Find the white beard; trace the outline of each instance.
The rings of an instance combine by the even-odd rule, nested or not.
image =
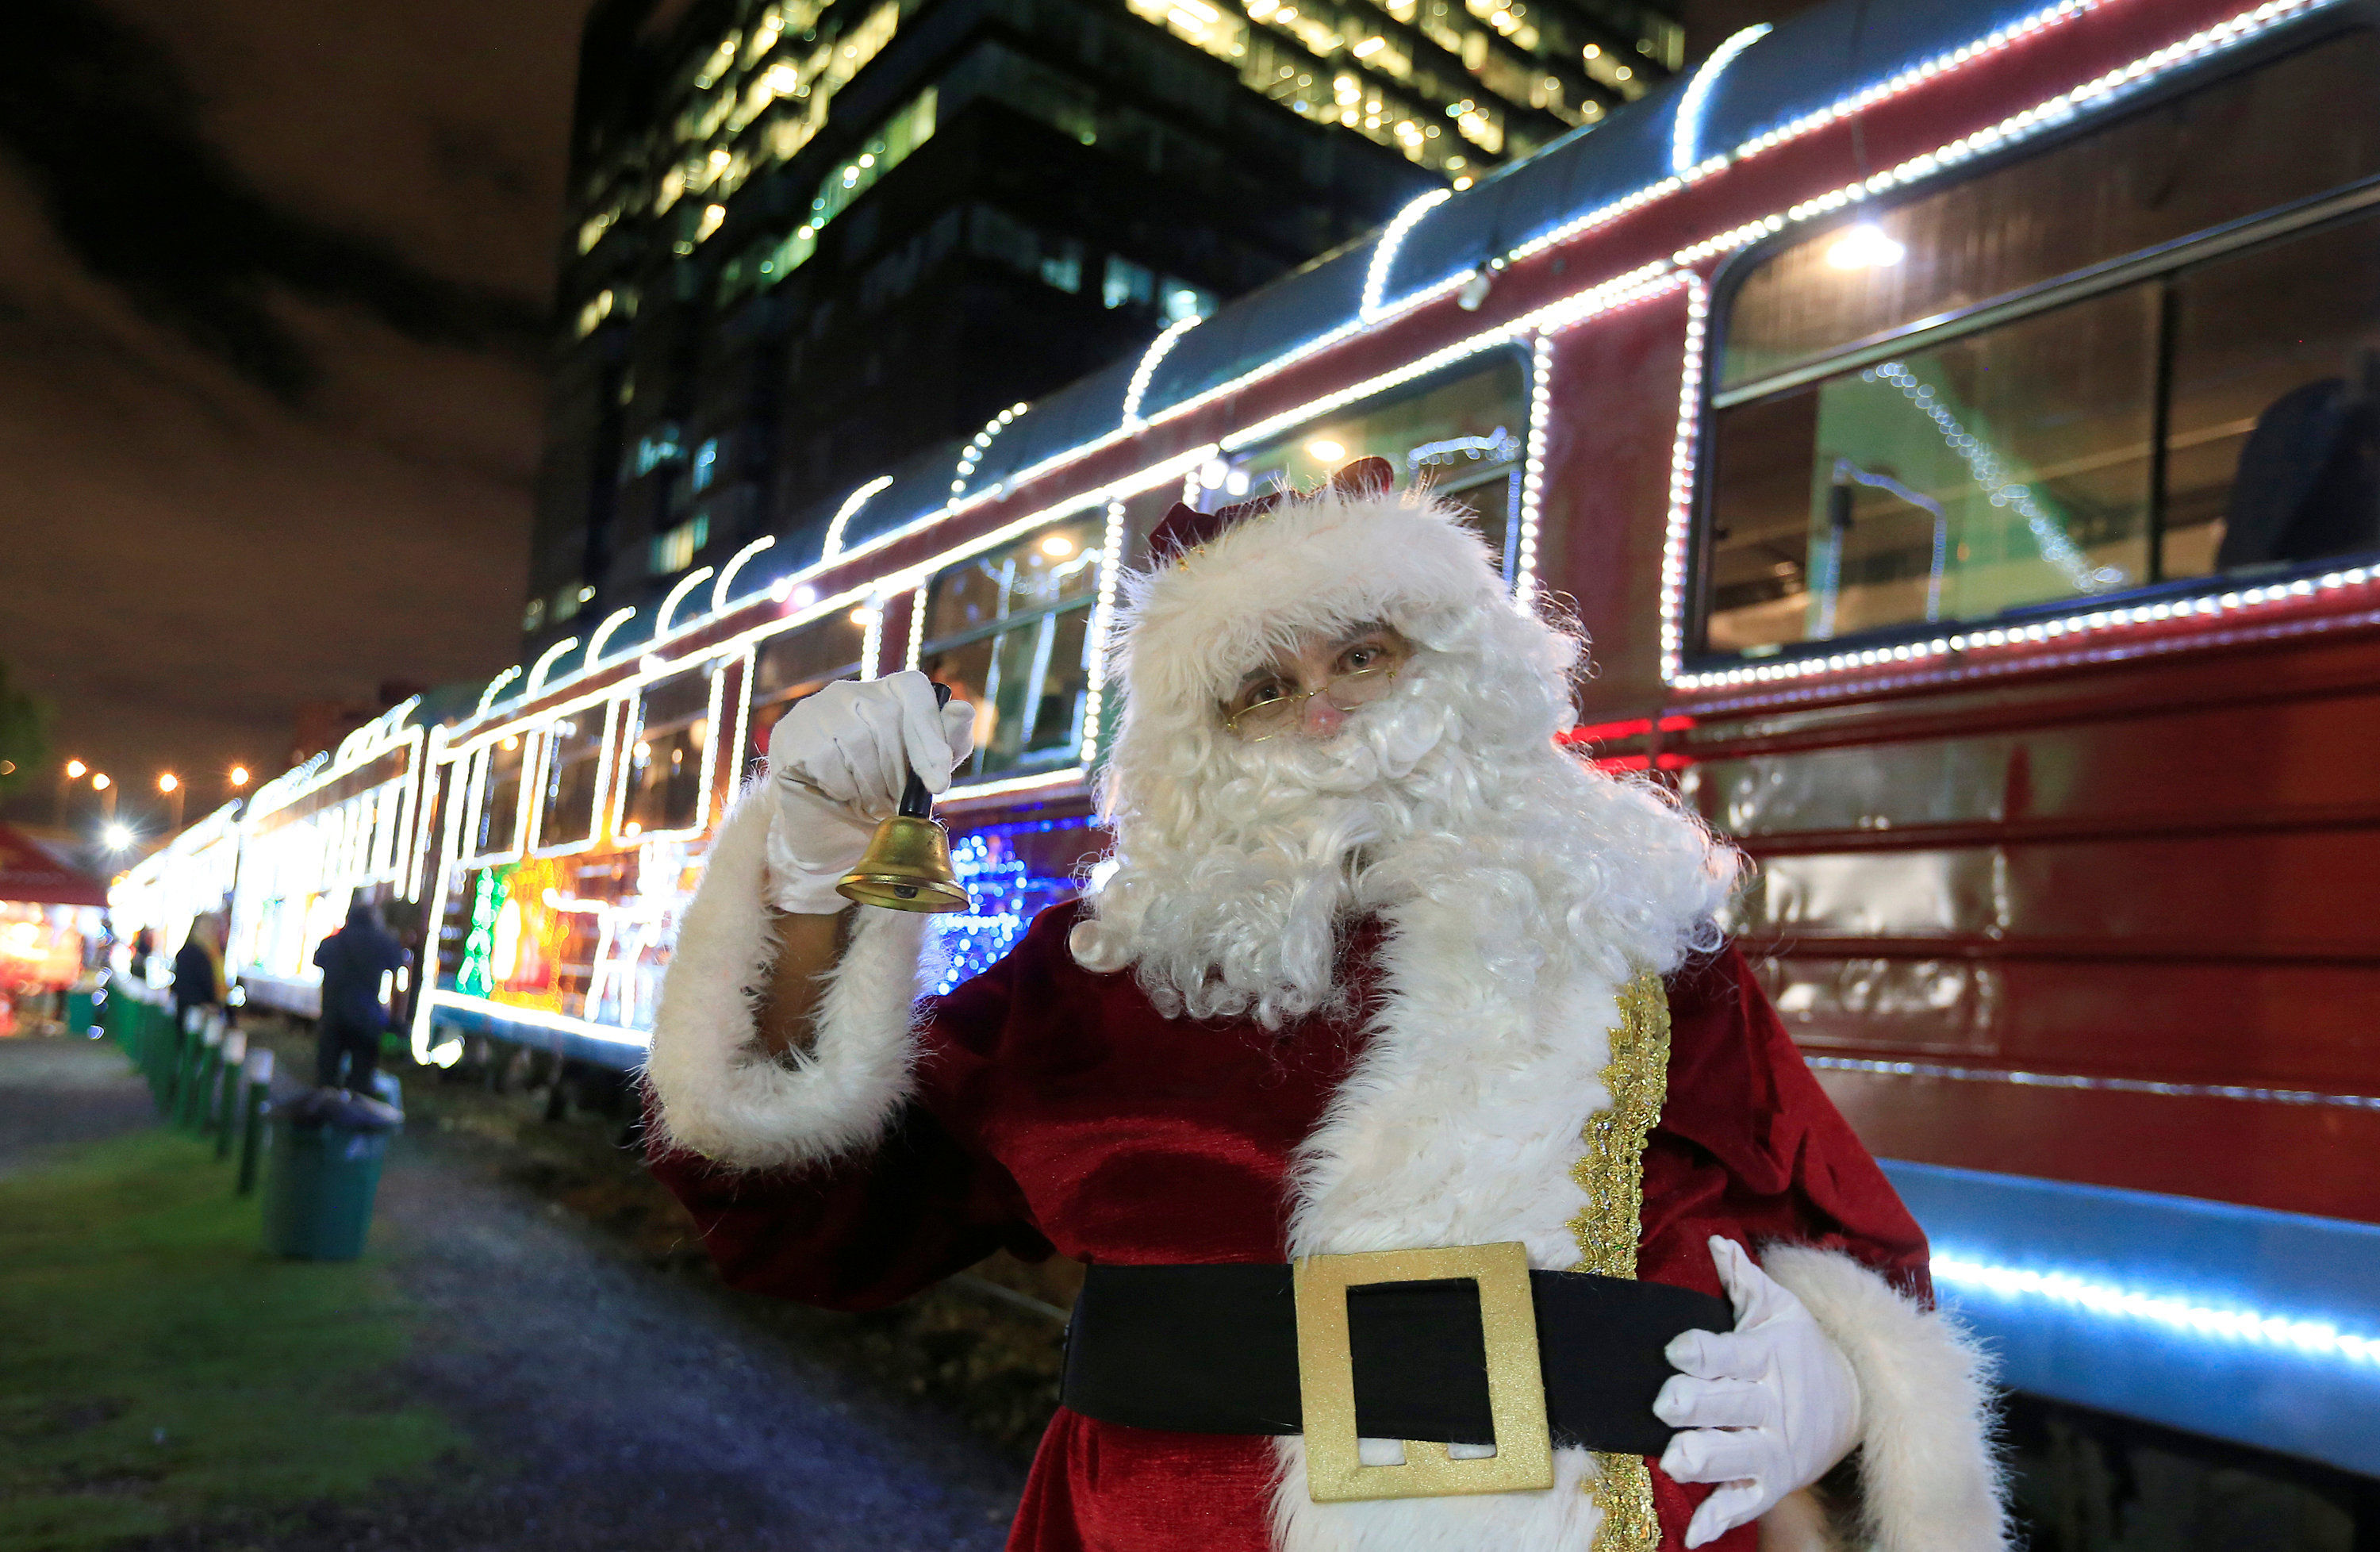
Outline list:
[[[1585,967],[1619,980],[1639,966],[1669,970],[1704,936],[1731,872],[1700,827],[1647,783],[1612,779],[1552,745],[1527,697],[1482,691],[1480,673],[1458,654],[1423,653],[1388,699],[1353,714],[1339,736],[1322,742],[1293,734],[1250,745],[1222,735],[1208,742],[1198,767],[1163,773],[1160,824],[1120,824],[1115,870],[1090,901],[1093,918],[1075,930],[1075,956],[1091,970],[1132,967],[1160,1012],[1208,1019],[1249,1015],[1270,1028],[1340,1002],[1335,973],[1341,935],[1353,919],[1428,898],[1453,904],[1473,925],[1478,973],[1523,994],[1543,976]]]

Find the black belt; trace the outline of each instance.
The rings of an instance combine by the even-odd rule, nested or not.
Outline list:
[[[1061,1401],[1074,1411],[1111,1423],[1173,1432],[1286,1436],[1304,1432],[1292,1267],[1283,1264],[1090,1267],[1069,1326]],[[1727,1301],[1675,1286],[1586,1274],[1534,1270],[1527,1275],[1552,1442],[1645,1457],[1660,1455],[1674,1431],[1653,1415],[1651,1404],[1672,1370],[1663,1350],[1682,1330],[1731,1330],[1734,1317]],[[1472,1280],[1378,1282],[1346,1290],[1357,1434],[1369,1438],[1493,1444],[1480,1304]]]

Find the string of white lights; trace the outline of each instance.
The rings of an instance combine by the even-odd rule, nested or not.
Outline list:
[[[842,503],[830,524],[822,544],[820,563],[830,561],[841,554],[844,533],[849,524],[870,499],[893,482],[891,475],[879,475],[856,490]]]
[[[1108,503],[1102,543],[1098,593],[1086,648],[1087,676],[1084,718],[1085,727],[1080,762],[1087,770],[1094,765],[1099,749],[1108,663],[1108,638],[1112,621],[1118,582],[1123,567],[1123,546],[1125,530],[1126,503],[1119,499]]]
[[[1549,443],[1555,346],[1549,334],[1540,333],[1531,346],[1530,405],[1521,490],[1513,578],[1514,595],[1523,604],[1533,602],[1536,589],[1536,566],[1543,499],[1546,456]]]
[[[1130,379],[1123,402],[1120,432],[1127,435],[1145,425],[1139,414],[1140,405],[1159,366],[1182,337],[1203,321],[1202,318],[1194,316],[1177,321],[1163,330],[1144,352]]]
[[[1020,402],[1000,412],[969,442],[958,459],[950,488],[950,500],[946,506],[953,508],[958,505],[975,471],[996,437],[1029,407],[1027,404]]]
[[[496,697],[505,686],[523,673],[523,668],[516,663],[492,678],[480,696],[474,715],[484,715],[492,706]]]
[[[775,543],[774,536],[764,535],[754,540],[736,552],[721,571],[712,589],[710,614],[714,616],[724,612],[730,599],[731,588],[739,573],[747,563]]]
[[[1453,196],[1451,188],[1440,188],[1425,192],[1405,204],[1381,233],[1369,258],[1359,304],[1359,317],[1367,322],[1378,318],[1381,312],[1382,295],[1392,266],[1408,233],[1433,209]]]
[[[657,613],[653,639],[658,642],[671,633],[673,616],[677,606],[692,589],[713,574],[712,566],[705,565],[691,570],[675,584],[665,596]]]
[[[579,645],[579,637],[568,637],[550,645],[536,661],[525,684],[522,697],[525,701],[536,697],[546,685],[547,676],[557,661]]]
[[[1762,23],[1742,29],[1723,41],[1694,73],[1681,95],[1673,113],[1670,164],[1672,174],[1688,182],[1726,167],[1730,159],[1723,155],[1705,161],[1699,155],[1700,137],[1710,97],[1724,71],[1748,48],[1773,30],[1772,24]]]

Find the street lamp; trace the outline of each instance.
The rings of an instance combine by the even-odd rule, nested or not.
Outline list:
[[[103,843],[110,852],[120,852],[129,848],[134,843],[134,833],[128,826],[116,822],[109,822],[103,827],[102,834]]]
[[[250,773],[245,766],[235,765],[229,772],[229,782],[234,789],[241,789],[247,785],[250,778]]]
[[[171,816],[167,831],[169,837],[179,832],[182,828],[185,796],[181,783],[176,776],[169,771],[161,774],[158,780],[158,790],[168,797],[171,807]]]
[[[68,790],[72,783],[83,776],[89,769],[84,762],[76,758],[65,763],[57,786],[54,812],[54,824],[62,831],[67,825],[67,806]]]

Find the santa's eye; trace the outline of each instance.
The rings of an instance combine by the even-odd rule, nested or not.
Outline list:
[[[1284,684],[1275,679],[1267,679],[1250,685],[1242,692],[1238,701],[1239,709],[1244,710],[1276,701],[1285,697],[1290,692]]]

